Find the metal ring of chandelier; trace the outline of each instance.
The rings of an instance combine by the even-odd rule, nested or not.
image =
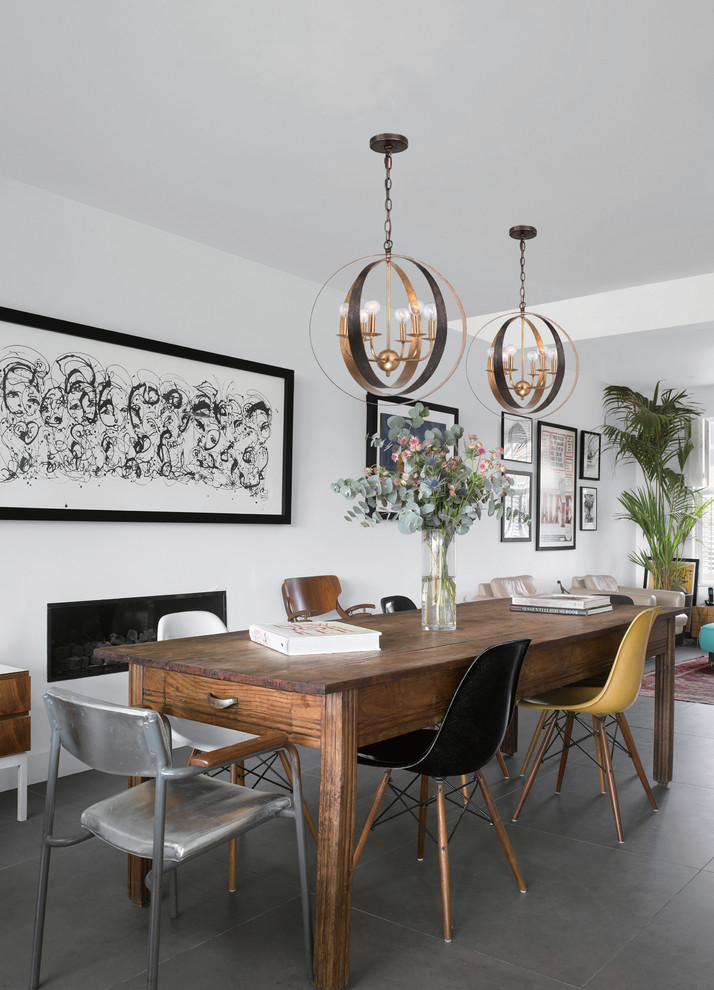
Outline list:
[[[466,348],[467,334],[466,316],[459,298],[452,286],[438,271],[425,263],[408,256],[391,253],[387,255],[372,255],[348,263],[336,271],[319,290],[310,314],[309,333],[311,348],[317,363],[328,379],[343,392],[356,398],[363,398],[339,384],[326,368],[317,351],[316,308],[323,293],[340,273],[354,265],[365,262],[346,294],[342,307],[338,336],[344,366],[360,389],[382,397],[401,395],[407,392],[414,398],[425,397],[444,385],[456,370]],[[376,312],[369,312],[369,303],[363,303],[364,288],[368,278],[379,266],[387,266],[386,346],[379,351],[375,346],[376,338],[383,335],[376,330]],[[455,301],[461,320],[461,339],[458,354],[441,379],[435,382],[431,381],[444,356],[449,331],[446,305],[439,279]],[[398,276],[397,289],[400,285],[408,305],[396,310],[399,327],[392,341],[391,314],[391,271]],[[397,260],[414,266],[423,279],[433,300],[429,306],[420,303],[412,279]],[[397,376],[391,385],[380,374],[388,378],[394,372]],[[428,382],[429,391],[421,391]]]
[[[544,411],[551,413],[562,407],[573,394],[579,375],[579,362],[576,348],[567,331],[555,321],[540,314],[522,310],[492,318],[477,331],[469,347],[466,363],[466,374],[470,389],[484,408],[497,415],[501,411],[492,409],[479,395],[471,379],[470,365],[474,345],[483,331],[498,321],[503,321],[490,346],[487,367],[487,377],[491,393],[501,408],[509,411],[533,416]],[[511,345],[510,352],[505,346],[507,331],[516,321],[521,321],[521,364],[517,369],[511,355],[519,349]],[[565,383],[565,343],[572,349],[574,361],[567,366],[573,373],[573,381],[567,393],[557,405],[553,405]],[[542,321],[553,343],[545,341],[534,320]],[[533,338],[527,353],[524,338],[526,324]],[[530,364],[530,371],[526,370],[526,364]]]

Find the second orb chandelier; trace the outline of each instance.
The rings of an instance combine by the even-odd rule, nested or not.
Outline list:
[[[520,303],[518,312],[507,316],[492,341],[488,351],[486,366],[486,375],[491,394],[500,407],[508,411],[533,415],[547,409],[550,413],[560,407],[572,395],[579,373],[577,350],[567,332],[554,321],[543,316],[526,310],[525,293],[525,242],[536,237],[537,229],[527,224],[510,227],[509,236],[520,241]],[[572,351],[573,360],[567,363],[567,369],[573,376],[570,389],[557,405],[553,405],[564,384],[566,368],[566,347]],[[471,389],[482,404],[489,408],[479,397],[467,368]],[[498,317],[490,321],[476,333],[476,338],[491,324],[503,317]]]

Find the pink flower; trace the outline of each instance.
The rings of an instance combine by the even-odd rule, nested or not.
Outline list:
[[[391,454],[391,459],[394,463],[398,461],[400,455],[398,453],[395,452]]]
[[[477,452],[479,456],[483,456],[486,452],[485,448],[479,445],[477,449]]]
[[[502,447],[498,447],[497,450],[498,454],[501,455],[504,453],[504,448]]]
[[[409,440],[409,445],[410,451],[417,451],[421,450],[421,445],[417,436],[411,436]]]
[[[485,475],[489,468],[489,464],[487,460],[483,459],[479,462],[478,471],[481,476]]]
[[[400,437],[398,443],[402,446],[406,445],[407,443],[407,437]]]

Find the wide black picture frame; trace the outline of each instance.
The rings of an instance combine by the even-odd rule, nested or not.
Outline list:
[[[501,518],[501,526],[500,539],[501,543],[522,542],[532,542],[532,472],[507,469],[505,476],[515,481],[515,488],[507,495],[503,497],[504,512]],[[510,519],[505,515],[509,508],[512,514]]]
[[[601,440],[601,434],[596,432],[580,430],[580,451],[579,474],[580,480],[600,481]]]
[[[388,420],[391,416],[400,415],[408,420],[417,400],[404,397],[384,397],[366,393],[367,430],[366,453],[366,466],[370,467],[380,465],[390,470],[394,470],[394,464],[391,459],[391,454],[382,448],[377,449],[371,445],[371,437],[378,432],[384,442],[388,439]],[[459,409],[426,401],[422,404],[427,406],[430,414],[421,427],[411,430],[422,438],[427,429],[438,428],[443,431],[459,422]]]
[[[576,544],[577,505],[575,480],[577,445],[577,429],[556,424],[538,421],[537,470],[536,550],[559,550],[574,549]]]
[[[22,311],[0,307],[0,518],[15,519],[286,524],[291,520],[294,371]]]

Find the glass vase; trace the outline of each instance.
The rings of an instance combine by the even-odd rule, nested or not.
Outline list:
[[[422,532],[422,629],[430,631],[453,631],[456,627],[455,545],[455,540],[441,529],[425,528]]]

